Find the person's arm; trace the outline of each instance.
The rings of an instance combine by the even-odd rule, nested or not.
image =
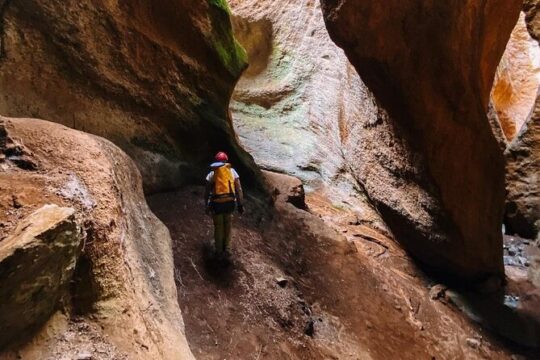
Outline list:
[[[206,181],[205,191],[204,193],[204,197],[205,211],[207,214],[210,213],[210,196],[212,183],[210,181]]]
[[[243,191],[239,177],[235,179],[235,184],[236,198],[238,209],[239,212],[242,213],[244,212],[243,202],[244,198],[243,195]]]

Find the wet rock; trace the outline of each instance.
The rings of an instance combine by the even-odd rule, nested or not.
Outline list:
[[[46,205],[20,222],[13,234],[0,242],[0,297],[2,301],[0,308],[0,347],[4,346],[11,340],[28,335],[39,326],[43,324],[57,307],[60,301],[65,294],[73,273],[83,238],[81,231],[74,218],[74,208],[62,208],[55,205]]]
[[[421,218],[418,211],[400,207],[401,197],[391,204],[388,200],[390,190],[377,195],[379,210],[397,238],[412,255],[430,267],[444,273],[474,281],[493,274],[503,277],[501,222],[504,199],[504,162],[499,146],[492,133],[486,115],[494,75],[520,11],[521,1],[515,0],[479,7],[468,1],[448,2],[426,2],[418,0],[368,1],[343,1],[321,0],[322,7],[328,29],[333,40],[342,47],[360,75],[390,116],[390,120],[382,117],[380,122],[396,124],[403,128],[403,136],[417,153],[411,171],[402,173],[402,178],[418,178],[417,187],[410,191],[436,211],[429,211]],[[423,167],[425,171],[416,171]]]

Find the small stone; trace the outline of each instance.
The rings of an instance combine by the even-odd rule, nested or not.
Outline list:
[[[474,349],[478,349],[480,347],[481,343],[478,339],[472,338],[467,338],[466,341],[467,345],[471,348]]]

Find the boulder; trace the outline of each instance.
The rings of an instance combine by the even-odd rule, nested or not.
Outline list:
[[[403,212],[379,195],[378,208],[397,238],[414,257],[430,267],[447,275],[472,280],[503,274],[501,225],[504,199],[504,161],[498,145],[491,131],[486,113],[495,72],[519,13],[521,4],[518,0],[480,4],[474,1],[462,0],[455,2],[426,2],[418,0],[396,1],[381,1],[321,0],[322,8],[331,37],[341,47],[384,109],[388,110],[392,124],[399,124],[403,138],[420,155],[415,158],[425,171],[419,175],[425,181],[418,183],[426,195],[426,203],[440,204],[440,213],[432,218],[430,210],[425,212],[432,226],[442,228],[441,236],[431,236],[429,232],[417,230],[407,213]]]
[[[540,48],[537,41],[532,38],[527,29],[525,13],[521,12],[519,19],[513,31],[497,70],[491,95],[491,99],[497,113],[500,125],[507,142],[511,142],[515,137],[527,119],[535,102],[540,82]]]
[[[228,105],[235,84],[246,64],[245,53],[233,38],[227,2],[222,0],[165,0],[156,5],[150,0],[93,1],[84,3],[74,0],[25,0],[3,2],[1,8],[2,36],[0,72],[0,113],[6,116],[43,118],[109,139],[134,158],[143,176],[146,190],[151,191],[172,187],[202,177],[214,152],[220,149],[228,151],[247,183],[254,180],[256,173],[251,157],[238,146],[229,120]]]
[[[81,247],[83,234],[74,217],[75,209],[49,205],[45,205],[21,221],[11,235],[0,241],[0,296],[2,300],[0,304],[0,349],[13,340],[25,338],[34,330],[45,322],[56,309],[61,299],[66,295]]]
[[[6,137],[17,143],[20,149],[39,165],[39,171],[21,168],[8,162],[0,173],[0,240],[0,248],[14,234],[18,233],[17,226],[35,211],[47,204],[55,204],[62,208],[72,208],[77,222],[85,229],[86,239],[73,274],[64,271],[71,285],[61,308],[69,327],[77,328],[80,323],[95,331],[89,339],[104,343],[117,351],[113,358],[148,359],[193,359],[186,340],[173,271],[172,241],[168,230],[149,209],[143,194],[141,176],[133,160],[110,141],[54,123],[35,119],[0,118],[3,122]],[[79,343],[71,338],[64,338],[55,313],[41,328],[32,340],[0,353],[0,358],[18,355],[25,359],[57,358],[57,351],[80,352]],[[7,267],[13,271],[27,260],[18,257]],[[46,321],[48,315],[43,312],[37,320]],[[12,288],[14,284],[3,281],[2,285]],[[51,294],[47,304],[56,302]],[[52,261],[43,266],[53,266],[56,262]]]

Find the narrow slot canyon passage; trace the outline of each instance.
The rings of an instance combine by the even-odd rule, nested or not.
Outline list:
[[[242,145],[254,156],[275,194],[276,214],[270,214],[255,200],[249,201],[250,215],[236,219],[233,240],[234,258],[230,267],[222,268],[212,262],[212,220],[200,212],[195,217],[191,210],[202,200],[203,188],[193,187],[177,192],[154,195],[148,198],[151,208],[170,229],[174,244],[176,280],[188,340],[195,356],[202,359],[237,358],[300,358],[379,359],[396,358],[403,348],[407,348],[407,358],[452,358],[458,350],[463,358],[506,358],[504,347],[513,343],[532,345],[536,343],[540,329],[536,312],[540,302],[526,272],[531,265],[527,253],[534,241],[505,235],[504,258],[509,283],[504,294],[484,295],[448,288],[422,272],[398,244],[379,213],[370,202],[364,186],[358,178],[357,161],[381,162],[371,146],[386,147],[379,135],[392,136],[390,126],[371,134],[370,130],[384,119],[371,94],[343,53],[330,39],[318,6],[306,3],[302,12],[297,11],[297,4],[276,2],[257,6],[251,2],[232,0],[234,35],[246,50],[250,64],[237,85],[231,103],[233,123]],[[521,128],[533,105],[538,87],[536,57],[538,44],[522,32],[527,31],[522,13],[501,63],[493,89],[492,100],[498,115],[495,119],[505,135],[504,143],[512,142],[503,126]],[[533,358],[537,352],[510,345],[513,350]],[[385,152],[389,157],[407,149],[405,143],[401,149]],[[300,185],[306,189],[305,199],[297,194]],[[171,212],[170,203],[184,204]],[[531,52],[525,59],[521,53],[524,49]]]
[[[348,359],[353,360],[540,359],[540,8],[540,0],[494,2],[399,0],[222,0],[128,1],[24,0],[0,4],[0,360]],[[233,213],[230,256],[217,256],[212,213],[205,213],[205,183],[218,151],[224,151],[243,183],[245,213]]]

